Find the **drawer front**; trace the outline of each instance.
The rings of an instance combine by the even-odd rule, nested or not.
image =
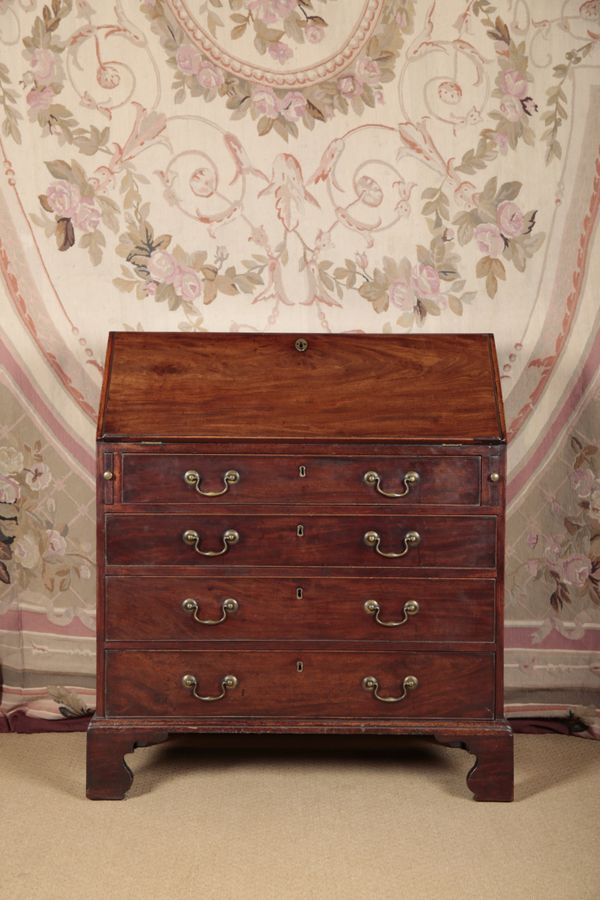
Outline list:
[[[480,501],[480,477],[481,461],[479,456],[425,457],[405,455],[351,457],[271,456],[124,453],[122,461],[122,500],[127,503],[203,503],[213,507],[226,503],[343,503],[368,504],[379,503],[400,507],[405,504],[477,505]],[[370,472],[378,475],[365,482],[365,475]],[[403,496],[389,498],[384,494],[399,494]],[[200,491],[218,495],[208,497]]]
[[[106,715],[111,716],[240,716],[283,716],[287,717],[328,716],[407,718],[433,717],[492,718],[494,711],[494,656],[490,654],[371,651],[348,653],[341,651],[147,651],[110,651],[106,652]],[[406,697],[398,702],[386,702],[376,698],[373,682],[368,689],[362,684],[365,678],[376,679],[379,697]],[[228,688],[223,686],[224,676],[234,676],[238,685]],[[418,686],[407,691],[405,679],[409,676],[418,679]],[[195,698],[192,688],[202,697],[223,697],[213,702]],[[182,679],[187,675],[193,676],[193,686],[184,686]]]
[[[381,566],[399,568],[410,566],[444,568],[493,568],[496,563],[496,518],[492,516],[469,517],[465,516],[396,516],[388,515],[324,516],[299,513],[295,516],[231,514],[227,515],[116,515],[106,516],[106,560],[109,565],[232,566],[244,565],[263,566]],[[368,545],[364,539],[368,533],[379,535],[379,541]],[[228,542],[225,537],[234,531],[238,536],[237,542]],[[191,534],[194,544],[186,544],[182,536],[187,532]],[[419,543],[409,543],[409,535],[417,532]],[[396,559],[381,554],[402,553]],[[207,551],[218,555],[201,555]]]
[[[490,642],[494,641],[494,613],[495,581],[488,579],[343,578],[263,578],[239,577],[219,578],[118,576],[106,578],[105,634],[108,641],[158,641],[317,640]]]

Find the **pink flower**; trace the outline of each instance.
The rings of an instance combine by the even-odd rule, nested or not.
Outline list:
[[[523,116],[523,109],[522,105],[518,99],[511,95],[505,94],[502,99],[499,106],[501,114],[510,122],[516,122]]]
[[[48,466],[46,464],[38,462],[34,464],[31,469],[26,469],[25,480],[26,484],[34,491],[37,492],[46,488],[51,482],[52,476]]]
[[[27,533],[17,538],[16,538],[12,545],[13,557],[23,568],[32,569],[37,565],[40,559],[39,547],[34,535],[30,533]]]
[[[271,88],[265,87],[255,88],[252,94],[252,103],[259,114],[265,115],[271,118],[276,118],[280,111],[280,102],[276,94]]]
[[[81,198],[79,190],[77,186],[68,182],[63,180],[59,180],[52,183],[48,188],[46,192],[48,203],[52,210],[60,217],[71,218],[80,203]]]
[[[529,532],[527,538],[527,544],[530,549],[535,549],[539,541],[539,534],[534,532]]]
[[[355,187],[357,193],[361,201],[366,205],[372,207],[379,207],[383,201],[384,195],[382,190],[378,183],[372,178],[366,175],[362,175],[358,180]]]
[[[307,108],[307,101],[303,94],[297,91],[293,91],[286,94],[281,102],[281,113],[288,121],[295,121],[302,118]]]
[[[269,43],[268,47],[268,51],[271,57],[282,64],[293,56],[293,51],[289,46],[280,41],[277,42]]]
[[[67,543],[63,536],[57,530],[46,530],[47,549],[46,554],[48,556],[64,556],[67,548]]]
[[[595,481],[594,474],[590,468],[577,468],[572,472],[570,477],[571,485],[579,498],[588,498],[591,494],[593,485]]]
[[[454,197],[458,206],[466,210],[472,210],[477,204],[479,195],[476,191],[475,185],[466,181],[462,181],[454,191]]]
[[[151,278],[159,283],[172,284],[178,272],[179,267],[173,256],[167,252],[162,250],[157,250],[152,253],[147,263],[147,267]]]
[[[439,294],[440,284],[440,280],[439,273],[432,265],[418,264],[413,267],[411,280],[413,288],[417,296],[421,298],[433,299]]]
[[[501,233],[508,238],[516,237],[522,234],[525,229],[525,218],[519,207],[511,201],[504,201],[498,205],[496,213],[496,220]]]
[[[403,278],[399,278],[391,284],[388,293],[389,299],[391,303],[402,311],[408,312],[413,310],[417,302],[417,298],[415,294],[411,283]]]
[[[0,449],[0,474],[5,475],[14,475],[22,472],[24,461],[23,454],[14,448],[9,446],[2,446]]]
[[[45,87],[41,90],[35,89],[30,90],[26,96],[26,101],[31,110],[47,110],[54,98],[54,93],[51,87]]]
[[[250,0],[247,5],[248,10],[253,13],[255,17],[268,24],[275,22],[277,18],[284,18],[297,7],[297,0]]]
[[[314,44],[319,43],[322,41],[324,34],[324,28],[313,21],[308,21],[305,30],[307,41]]]
[[[361,93],[362,87],[361,83],[352,75],[345,75],[339,79],[337,83],[339,92],[345,97],[352,97]]]
[[[224,79],[222,72],[211,63],[205,60],[201,62],[196,72],[195,72],[197,80],[201,87],[208,90],[217,88],[223,83]]]
[[[90,232],[96,230],[99,224],[101,215],[100,211],[93,201],[89,199],[82,199],[78,206],[73,212],[72,217],[73,223],[76,227],[85,232]]]
[[[185,266],[180,266],[173,280],[174,292],[183,299],[189,301],[193,301],[202,296],[202,284],[196,272],[193,268]]]
[[[283,19],[298,6],[297,0],[271,0],[271,6],[275,14]]]
[[[146,295],[152,297],[156,295],[157,286],[156,282],[152,281],[148,281],[145,287]]]
[[[250,0],[247,7],[250,13],[251,11],[256,18],[267,24],[271,24],[275,22],[278,17],[270,7],[270,0]]]
[[[502,71],[499,75],[498,82],[500,89],[504,94],[509,95],[518,99],[522,99],[527,95],[528,85],[527,79],[516,69]]]
[[[561,561],[560,568],[561,579],[566,583],[582,588],[592,571],[590,559],[585,556],[576,554],[569,557],[565,560]]]
[[[31,53],[31,62],[32,72],[38,85],[47,85],[61,80],[61,68],[60,59],[57,54],[46,48],[36,48]]]
[[[378,82],[381,74],[379,64],[374,60],[368,57],[359,58],[355,68],[356,76],[359,81],[370,84]]]
[[[176,55],[176,63],[180,70],[185,74],[196,74],[198,71],[203,61],[203,57],[199,49],[193,45],[189,44],[182,44],[177,48]]]
[[[499,256],[504,248],[504,244],[501,233],[496,225],[484,223],[477,226],[474,231],[474,235],[478,245],[479,250],[483,253],[494,258]]]
[[[20,484],[13,478],[6,475],[0,475],[0,502],[11,504],[16,502],[20,496]]]
[[[507,135],[501,132],[496,131],[491,135],[498,146],[499,151],[502,155],[506,155],[507,151],[508,151],[509,143]]]

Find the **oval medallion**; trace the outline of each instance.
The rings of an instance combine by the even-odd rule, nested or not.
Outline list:
[[[216,66],[251,82],[275,88],[303,88],[335,76],[352,64],[371,36],[378,22],[385,0],[324,0],[310,7],[295,0],[243,0],[216,8],[208,2],[199,5],[191,0],[167,0],[167,4],[190,39]]]

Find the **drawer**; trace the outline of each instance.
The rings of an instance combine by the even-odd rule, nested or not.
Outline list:
[[[226,514],[142,515],[109,514],[106,518],[106,560],[109,565],[229,566],[381,566],[399,568],[414,566],[441,568],[493,568],[496,563],[496,518],[492,516],[400,516],[384,515],[328,516],[299,513],[295,516]],[[370,545],[366,544],[366,534],[379,536]],[[410,534],[419,535],[419,542],[410,543]],[[186,532],[193,543],[185,544],[183,536]],[[383,554],[404,554],[393,558]]]
[[[444,641],[457,643],[494,641],[494,615],[495,581],[488,579],[342,578],[189,577],[110,576],[105,579],[105,633],[108,641],[214,641],[277,640]],[[378,609],[366,605],[376,602]]]
[[[480,477],[481,461],[479,456],[420,457],[416,455],[379,455],[359,457],[275,456],[131,453],[125,452],[122,458],[122,501],[128,503],[203,503],[215,506],[226,503],[337,503],[402,505],[417,504],[479,505],[480,501]],[[403,495],[398,497],[386,497],[386,493]],[[376,473],[365,482],[365,474]],[[218,495],[208,497],[199,491]]]
[[[494,710],[494,654],[455,652],[442,653],[383,651],[246,651],[195,650],[191,651],[107,650],[106,655],[106,715],[111,716],[188,716],[192,717],[227,716],[251,717],[256,716],[298,717],[309,716],[385,717],[491,718]],[[398,702],[386,702],[376,698],[373,683],[367,689],[363,683],[364,678],[376,679],[377,693],[381,698],[406,696]],[[234,676],[238,685],[227,688],[223,686],[224,676]],[[184,686],[182,680],[187,675],[193,676],[195,687]],[[408,691],[407,677],[416,678],[419,685]],[[221,698],[212,702],[195,698],[192,688],[202,697]]]

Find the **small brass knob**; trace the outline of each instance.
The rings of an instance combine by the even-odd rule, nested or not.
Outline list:
[[[490,482],[495,483],[496,483],[500,482],[501,478],[500,474],[496,472],[494,472],[490,474],[489,478]]]
[[[305,338],[300,338],[295,341],[295,349],[300,352],[305,352],[308,348],[308,342]]]
[[[106,470],[108,471],[104,471],[103,476],[104,480],[108,481],[112,480],[114,476],[112,471]]]

